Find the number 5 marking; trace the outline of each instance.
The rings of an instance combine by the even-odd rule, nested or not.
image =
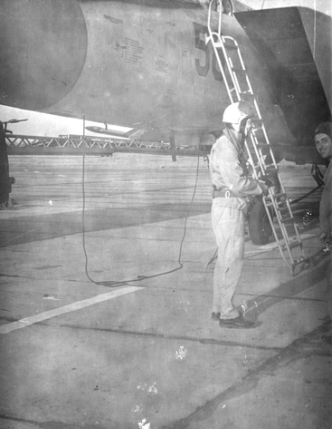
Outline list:
[[[207,27],[204,26],[195,22],[193,22],[194,29],[195,35],[195,47],[205,52],[205,65],[203,66],[200,64],[199,59],[196,59],[195,62],[196,69],[199,75],[205,77],[207,76],[210,66],[210,54],[208,46],[205,43],[205,36],[207,28]],[[202,39],[203,36],[203,41]]]
[[[217,64],[217,59],[215,54],[214,56],[214,52],[209,49],[208,45],[205,44],[205,35],[208,34],[208,30],[206,26],[195,22],[193,22],[195,37],[195,47],[205,52],[205,64],[201,66],[199,59],[195,59],[195,65],[197,72],[200,76],[206,77],[209,71],[210,67],[210,53],[212,56],[212,70],[215,80],[219,81],[223,81],[222,75]],[[224,59],[222,57],[221,61],[224,63]]]

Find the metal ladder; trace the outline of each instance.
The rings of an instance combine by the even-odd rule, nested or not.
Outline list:
[[[300,263],[307,262],[302,243],[286,192],[280,178],[277,164],[269,141],[256,98],[251,85],[238,43],[234,38],[222,35],[221,31],[223,7],[222,0],[212,0],[209,5],[208,18],[208,30],[209,34],[206,38],[206,44],[211,42],[228,94],[231,103],[239,101],[247,101],[254,106],[257,118],[253,120],[253,129],[245,141],[245,146],[250,164],[253,171],[253,177],[257,180],[272,177],[277,180],[278,187],[270,187],[268,195],[262,198],[265,209],[278,247],[282,257],[294,276],[295,268]],[[218,30],[214,32],[211,27],[212,12],[215,7],[219,15]],[[279,232],[273,220],[274,216],[279,227]]]

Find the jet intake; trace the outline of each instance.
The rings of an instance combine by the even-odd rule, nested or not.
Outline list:
[[[54,105],[61,100],[72,90],[82,71],[85,61],[87,49],[87,30],[84,16],[78,3],[74,0],[35,0],[31,1],[21,0],[2,0],[0,12],[0,38],[2,42],[0,52],[0,104],[30,110],[43,110]]]

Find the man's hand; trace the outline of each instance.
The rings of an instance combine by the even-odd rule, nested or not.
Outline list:
[[[278,193],[280,190],[280,184],[278,176],[279,175],[275,172],[268,172],[268,174],[264,176],[259,177],[259,181],[264,183],[268,188],[272,188],[273,189],[273,193]]]
[[[268,194],[269,187],[264,183],[261,181],[258,182],[258,183],[262,190],[262,194],[265,196],[269,195]]]
[[[321,243],[326,244],[330,244],[331,242],[331,234],[330,234],[323,232],[322,232],[319,237],[319,238],[321,242]]]

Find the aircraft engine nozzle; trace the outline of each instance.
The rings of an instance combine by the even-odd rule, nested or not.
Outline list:
[[[0,0],[0,104],[30,110],[42,110],[54,105],[68,94],[74,86],[82,71],[86,57],[87,47],[87,30],[85,20],[79,4],[74,0]]]

